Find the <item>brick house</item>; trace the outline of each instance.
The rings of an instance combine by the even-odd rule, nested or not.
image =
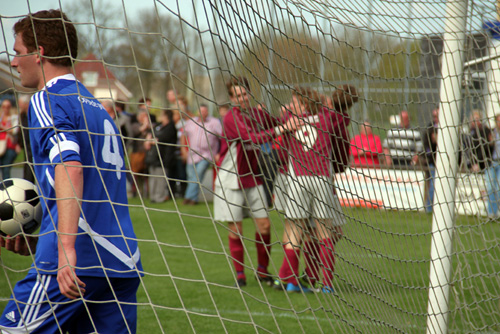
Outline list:
[[[115,76],[105,65],[102,60],[98,60],[94,54],[90,54],[75,63],[75,74],[78,80],[83,83],[92,94],[98,99],[112,98],[119,101],[128,101],[132,98],[132,94]]]

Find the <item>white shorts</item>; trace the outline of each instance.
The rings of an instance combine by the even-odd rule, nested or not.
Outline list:
[[[288,197],[287,193],[288,193],[287,179],[287,175],[282,173],[277,173],[274,184],[274,207],[277,211],[281,212],[285,212],[286,206],[286,202]]]
[[[285,213],[287,218],[292,219],[305,219],[312,218],[326,220],[330,220],[333,226],[339,226],[345,224],[345,220],[338,197],[334,193],[334,187],[331,178],[323,176],[288,176],[288,196]]]
[[[268,218],[267,201],[265,196],[264,187],[261,185],[255,187],[244,189],[224,189],[217,185],[215,186],[214,206],[214,219],[218,221],[229,222],[239,222],[249,215],[253,218]]]

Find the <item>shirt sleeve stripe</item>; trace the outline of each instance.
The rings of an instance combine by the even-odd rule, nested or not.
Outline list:
[[[61,153],[65,151],[75,151],[78,155],[80,152],[80,148],[78,144],[74,142],[66,140],[67,141],[61,141],[55,144],[51,150],[50,149],[49,157],[51,162]]]
[[[45,102],[43,96],[43,92],[38,92],[40,93],[36,93],[32,99],[33,104],[33,108],[37,117],[38,121],[42,127],[47,127],[52,124],[52,122],[51,118],[47,116],[47,113],[45,109]]]

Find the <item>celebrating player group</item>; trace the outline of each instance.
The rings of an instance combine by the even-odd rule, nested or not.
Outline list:
[[[320,291],[326,293],[333,292],[332,281],[335,261],[334,256],[335,243],[343,236],[341,227],[345,222],[333,183],[333,173],[340,170],[348,164],[348,132],[349,118],[346,111],[356,101],[355,90],[352,86],[345,86],[335,92],[331,98],[322,98],[317,92],[307,88],[295,87],[292,93],[292,102],[283,108],[280,117],[274,117],[261,108],[250,107],[250,86],[246,78],[236,77],[227,83],[228,93],[234,106],[223,120],[223,139],[219,172],[215,185],[214,216],[216,220],[229,222],[229,248],[236,272],[236,286],[243,287],[248,283],[244,268],[244,254],[242,221],[247,213],[254,219],[256,226],[256,243],[258,266],[256,273],[257,280],[277,289],[298,292]],[[258,155],[260,146],[268,143],[280,146],[278,155],[280,162],[274,188],[274,207],[285,214],[285,229],[283,238],[284,258],[277,280],[268,272],[270,252],[270,223],[262,179],[258,177],[259,171]],[[299,257],[302,248],[305,258],[305,275],[299,275]]]

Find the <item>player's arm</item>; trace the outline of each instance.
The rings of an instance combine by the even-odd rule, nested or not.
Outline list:
[[[296,117],[289,118],[285,123],[266,130],[260,131],[256,129],[248,128],[244,121],[235,117],[227,115],[231,117],[226,117],[224,121],[224,127],[228,138],[235,138],[240,137],[243,141],[249,140],[256,144],[263,144],[270,141],[275,137],[286,132],[291,132],[303,126],[305,122],[301,119]]]
[[[80,162],[74,161],[70,161],[63,164],[57,164],[55,168],[55,189],[57,201],[58,217],[58,235],[59,239],[58,246],[58,272],[57,279],[61,293],[65,296],[71,299],[76,299],[85,293],[84,289],[85,285],[76,275],[74,269],[76,265],[77,257],[75,247],[76,237],[80,215],[80,206],[79,201],[82,197],[83,193],[83,169]]]

